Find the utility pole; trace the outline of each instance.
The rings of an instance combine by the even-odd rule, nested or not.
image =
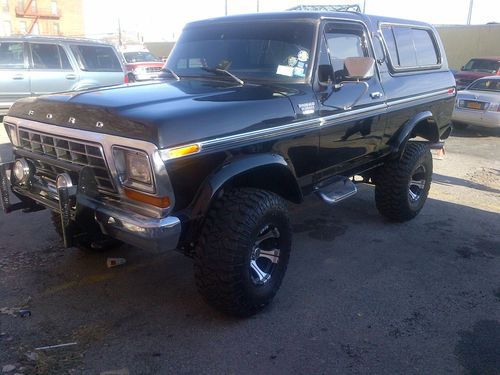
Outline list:
[[[364,0],[363,5],[363,13],[366,13],[366,0]]]
[[[119,45],[121,48],[122,44],[122,34],[120,18],[118,18],[118,37]]]
[[[473,0],[470,0],[469,7],[467,22],[467,25],[470,25],[471,24],[471,20],[473,7]]]
[[[225,16],[229,15],[228,14],[228,0],[225,0]]]
[[[257,13],[259,13],[260,9],[260,0],[257,0],[256,4],[257,6]]]

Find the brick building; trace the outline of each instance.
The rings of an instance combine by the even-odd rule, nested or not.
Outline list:
[[[38,35],[84,36],[83,7],[82,0],[0,0],[0,36],[33,34]]]

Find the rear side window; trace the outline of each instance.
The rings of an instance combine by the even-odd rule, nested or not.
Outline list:
[[[430,30],[422,28],[405,26],[382,26],[382,32],[389,54],[391,64],[395,70],[415,70],[436,67],[440,65],[440,58],[435,40]]]
[[[81,69],[85,71],[102,72],[122,72],[122,68],[113,48],[105,46],[94,46],[72,45],[71,48],[77,57]]]
[[[50,70],[70,70],[71,68],[68,58],[64,50],[60,46],[53,44],[43,44],[31,43],[31,51],[33,62],[33,69]]]
[[[0,69],[24,69],[24,50],[23,43],[13,42],[0,42]]]

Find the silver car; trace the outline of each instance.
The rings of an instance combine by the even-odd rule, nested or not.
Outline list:
[[[120,84],[124,82],[124,68],[117,52],[112,45],[102,42],[85,39],[75,39],[33,36],[26,36],[22,37],[0,38],[0,116],[5,115],[12,104],[18,99],[29,96],[36,96],[49,93],[70,91],[103,86]]]
[[[456,104],[453,112],[452,119],[454,126],[459,129],[463,129],[470,125],[494,128],[500,127],[500,76],[491,76],[478,79],[472,83],[464,90],[457,93]]]

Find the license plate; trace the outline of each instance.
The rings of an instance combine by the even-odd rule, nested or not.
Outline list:
[[[466,104],[467,108],[479,110],[483,109],[482,108],[482,107],[481,103],[475,102],[469,102]]]

